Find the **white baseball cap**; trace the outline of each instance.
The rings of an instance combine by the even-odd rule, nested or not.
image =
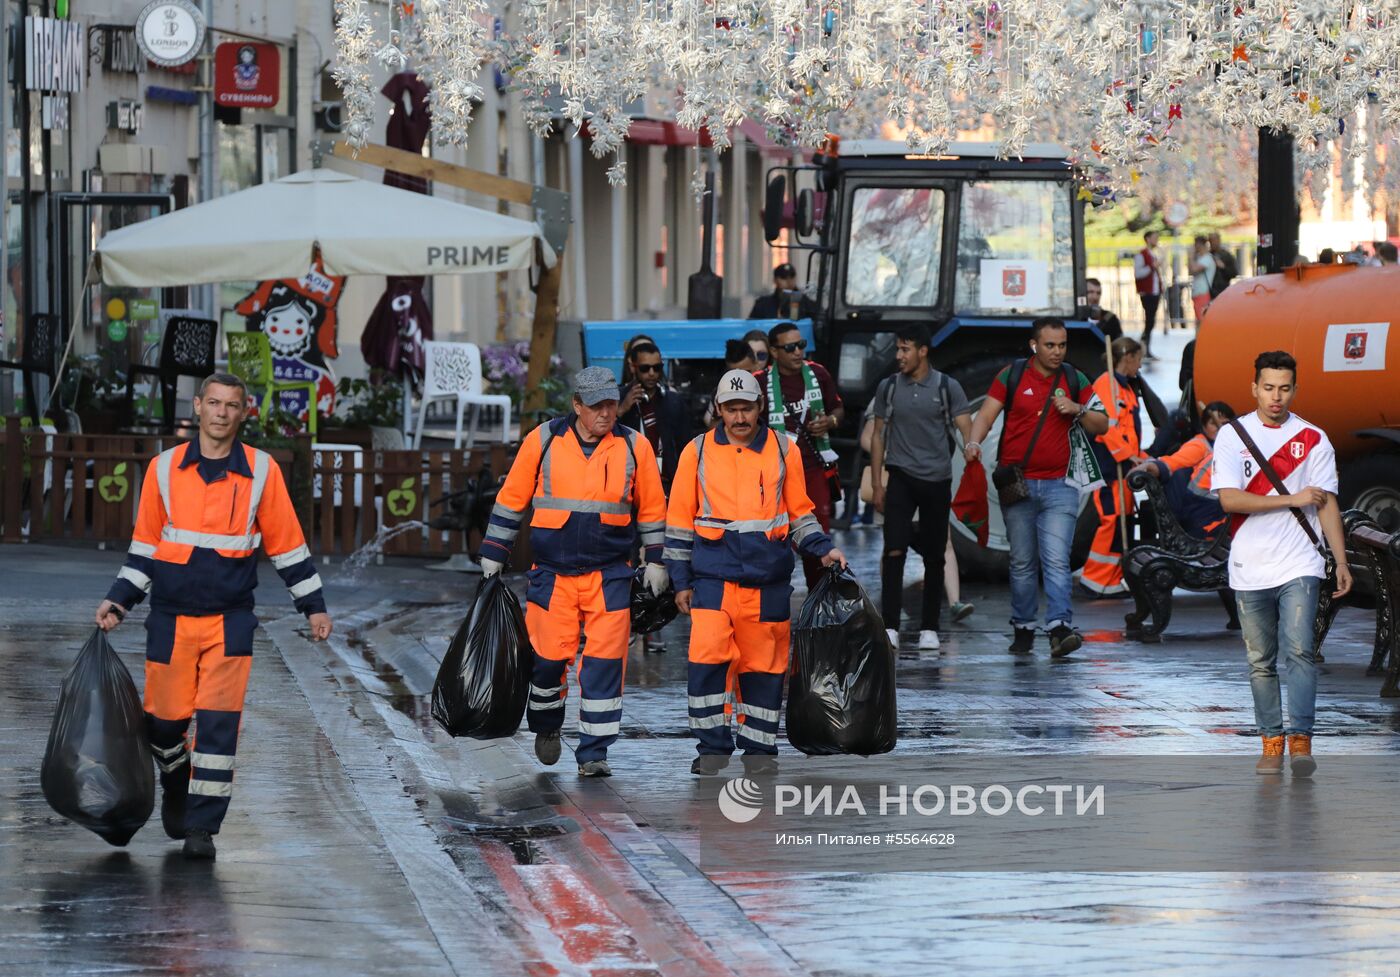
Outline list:
[[[720,404],[733,400],[756,402],[762,398],[762,390],[754,375],[744,370],[734,369],[726,372],[721,378],[717,387],[715,401]]]

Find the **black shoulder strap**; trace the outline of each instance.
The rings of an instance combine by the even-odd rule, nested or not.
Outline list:
[[[1027,465],[1045,423],[1048,418],[1049,410],[1054,398],[1054,388],[1053,383],[1040,412],[1040,417],[1029,443],[1024,457],[1018,464],[1023,468]],[[1015,390],[1029,365],[1029,358],[1012,365],[1012,374],[1008,378],[1007,388],[1009,400],[1005,409],[1009,413],[1014,402]],[[998,445],[998,455],[1001,450],[1001,441]]]
[[[1274,468],[1237,418],[1232,418],[1228,422],[1253,457],[1280,497],[1289,495],[1288,490]],[[1297,506],[1290,506],[1290,510],[1314,546],[1325,555],[1327,551],[1324,544],[1312,527],[1305,514]]]
[[[1066,363],[1062,363],[1061,369],[1064,376],[1067,390],[1070,398],[1077,401],[1081,391],[1081,387],[1079,381],[1079,371],[1072,364]]]
[[[1030,360],[1026,360],[1018,360],[1007,366],[1008,374],[1006,386],[1008,393],[1008,405],[1013,401],[1015,390],[1023,376]]]

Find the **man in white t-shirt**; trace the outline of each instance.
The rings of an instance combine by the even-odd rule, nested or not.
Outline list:
[[[1258,410],[1237,420],[1290,493],[1281,497],[1238,431],[1231,425],[1222,426],[1214,446],[1212,486],[1224,511],[1231,515],[1234,533],[1229,556],[1229,582],[1236,596],[1249,665],[1256,720],[1263,740],[1263,752],[1255,771],[1273,775],[1282,772],[1285,732],[1294,776],[1310,776],[1316,767],[1311,752],[1317,678],[1314,650],[1314,627],[1320,590],[1326,575],[1324,558],[1315,541],[1324,538],[1336,561],[1337,598],[1347,593],[1352,585],[1337,497],[1337,473],[1333,448],[1324,432],[1288,411],[1296,389],[1296,360],[1285,351],[1262,352],[1256,359],[1253,390]],[[1288,690],[1288,727],[1284,727],[1277,661],[1282,650]],[[1311,529],[1310,534],[1291,509],[1301,510]]]

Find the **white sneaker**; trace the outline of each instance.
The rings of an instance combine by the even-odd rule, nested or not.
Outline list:
[[[886,628],[886,633],[890,643],[893,648],[898,649],[900,642],[898,632],[893,629]]]
[[[921,650],[937,650],[941,647],[937,632],[933,630],[921,630],[917,647]]]

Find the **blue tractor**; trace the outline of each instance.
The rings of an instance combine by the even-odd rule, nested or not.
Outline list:
[[[818,314],[801,324],[813,343],[813,356],[833,373],[846,406],[846,423],[835,442],[854,480],[859,460],[858,437],[862,414],[881,380],[895,372],[895,334],[901,323],[924,322],[931,328],[934,366],[959,380],[976,407],[998,370],[1027,354],[1031,320],[1041,315],[1061,316],[1069,326],[1069,359],[1092,379],[1103,371],[1105,338],[1096,323],[1083,316],[1086,268],[1082,184],[1061,147],[1031,143],[1019,159],[998,160],[992,144],[954,143],[938,157],[913,153],[904,142],[832,139],[810,164],[771,168],[764,207],[765,237],[775,246],[790,214],[787,248],[800,271],[805,252],[806,278]],[[624,337],[642,331],[657,338],[668,357],[679,356],[683,364],[672,380],[713,381],[723,364],[695,359],[720,354],[725,340],[772,322],[708,320],[675,322],[585,323],[585,350],[590,362],[608,362],[603,356],[619,357]],[[990,544],[985,549],[955,520],[954,543],[965,575],[999,577],[1006,575],[1006,541],[998,507],[992,504]],[[986,460],[994,465],[1000,422],[986,440]],[[1086,552],[1092,519],[1083,521],[1079,550]],[[1166,419],[1159,402],[1149,405],[1157,424]]]

